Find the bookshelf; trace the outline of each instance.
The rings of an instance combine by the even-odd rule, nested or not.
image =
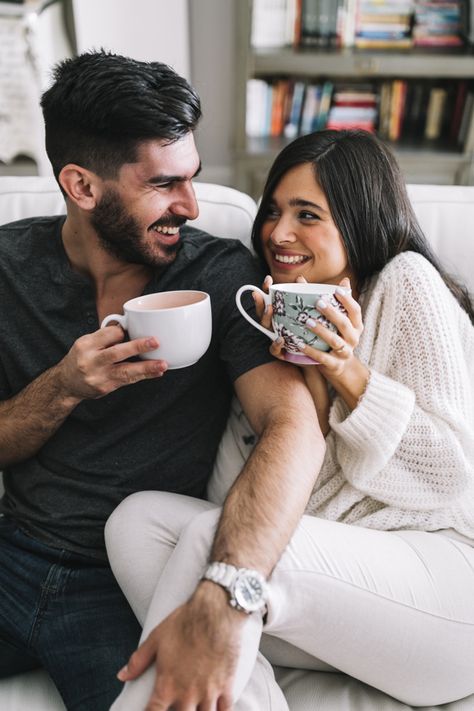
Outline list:
[[[450,49],[419,48],[398,50],[363,50],[352,47],[338,48],[312,48],[272,47],[255,49],[251,46],[252,0],[239,0],[235,3],[237,36],[237,81],[235,146],[235,185],[255,197],[260,196],[264,179],[274,157],[291,139],[284,136],[247,136],[247,83],[249,79],[259,79],[270,83],[279,80],[341,84],[371,83],[379,93],[382,86],[400,80],[408,87],[417,84],[429,87],[437,85],[444,87],[447,97],[446,104],[454,103],[458,84],[465,83],[465,91],[474,91],[474,53],[471,47],[457,47]],[[465,131],[465,140],[458,142],[454,140],[428,140],[401,135],[393,142],[383,135],[393,147],[407,181],[415,183],[474,184],[474,108]],[[429,96],[425,94],[422,100],[426,111]],[[380,110],[380,93],[377,102]]]

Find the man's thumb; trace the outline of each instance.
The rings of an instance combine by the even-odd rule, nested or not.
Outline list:
[[[127,663],[117,674],[118,679],[124,682],[134,679],[141,675],[150,665],[153,661],[155,657],[155,653],[148,638],[132,655]]]

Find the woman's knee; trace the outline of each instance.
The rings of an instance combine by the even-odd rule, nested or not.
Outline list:
[[[193,551],[193,554],[207,560],[210,554],[221,512],[221,508],[214,508],[214,509],[202,512],[194,516],[187,524],[184,528],[179,538],[179,546]]]
[[[149,495],[155,492],[137,492],[129,496],[122,501],[111,514],[106,522],[104,534],[107,548],[123,538],[130,536],[130,532],[134,530],[147,516],[146,512],[151,504]]]

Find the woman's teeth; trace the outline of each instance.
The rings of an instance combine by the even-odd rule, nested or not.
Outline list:
[[[179,229],[179,227],[155,226],[151,229],[160,233],[165,234],[173,235],[178,233]]]
[[[291,264],[299,264],[307,260],[308,257],[301,255],[294,256],[290,256],[278,254],[274,254],[274,259],[279,262]]]

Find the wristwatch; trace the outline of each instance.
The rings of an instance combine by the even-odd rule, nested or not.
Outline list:
[[[233,607],[248,614],[258,611],[264,612],[268,595],[268,591],[267,584],[263,575],[259,572],[255,570],[244,568],[236,568],[235,566],[221,562],[212,562],[208,567],[203,575],[203,579],[209,580],[220,585],[229,592],[229,603]]]

